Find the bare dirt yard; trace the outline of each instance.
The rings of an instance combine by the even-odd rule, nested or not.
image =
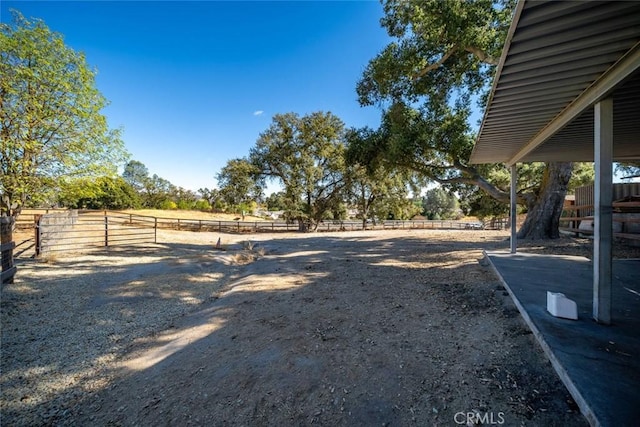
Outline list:
[[[467,231],[396,230],[392,231],[301,234],[245,235],[159,231],[159,244],[36,260],[18,247],[18,274],[14,283],[1,287],[1,425],[343,425],[348,426],[467,425],[468,415],[487,424],[550,426],[581,426],[586,424],[494,274],[478,263],[482,249],[508,248],[507,233],[498,231]],[[592,246],[588,240],[566,238],[548,245],[530,244],[528,250],[586,255]],[[224,251],[214,248],[219,237]]]

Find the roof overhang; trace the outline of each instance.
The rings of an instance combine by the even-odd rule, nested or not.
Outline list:
[[[631,1],[577,2],[535,1],[525,0],[518,3],[496,75],[481,128],[470,159],[471,163],[505,163],[509,165],[521,162],[544,161],[594,161],[594,122],[593,105],[602,99],[612,97],[614,104],[614,161],[640,160],[640,2]]]

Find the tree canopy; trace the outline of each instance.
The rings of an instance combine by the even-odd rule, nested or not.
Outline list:
[[[70,180],[63,180],[60,184],[61,190],[58,196],[57,201],[64,206],[74,209],[114,209],[116,210],[134,208],[139,208],[141,204],[139,195],[130,184],[125,181],[122,177],[98,177],[96,178],[82,178]]]
[[[422,200],[423,209],[423,213],[429,220],[450,219],[454,219],[458,217],[458,213],[459,207],[457,198],[443,189],[442,187],[435,187],[428,190]]]
[[[349,181],[349,201],[358,211],[358,216],[362,221],[362,228],[366,228],[367,220],[386,219],[390,217],[397,219],[409,219],[419,212],[410,199],[410,192],[418,194],[423,183],[407,168],[388,167],[390,165],[372,161],[362,164],[363,153],[359,150],[366,150],[370,147],[377,147],[385,141],[379,141],[380,133],[367,127],[360,129],[350,129],[347,133],[347,150],[345,154]]]
[[[146,183],[149,178],[149,173],[147,168],[142,162],[135,160],[130,160],[126,165],[122,174],[122,178],[133,187],[136,191],[140,193],[144,190]]]
[[[95,86],[96,71],[89,67],[83,55],[66,46],[61,35],[52,31],[40,20],[30,21],[14,11],[14,22],[10,24],[0,23],[0,168],[1,215],[16,216],[29,200],[35,200],[57,187],[57,181],[64,177],[115,175],[117,166],[127,158],[119,130],[109,129],[105,115],[100,112],[108,103]]]
[[[263,190],[263,181],[259,175],[260,171],[254,164],[243,158],[244,159],[230,159],[217,175],[219,193],[224,202],[233,210],[239,213],[249,210],[252,204],[261,199]]]
[[[250,159],[263,176],[278,180],[284,187],[284,200],[286,204],[286,211],[289,218],[298,220],[303,229],[315,229],[320,221],[341,202],[342,192],[347,185],[344,161],[344,143],[345,131],[343,122],[336,116],[328,112],[316,112],[301,117],[294,113],[280,114],[275,115],[269,128],[260,135],[250,154]]]
[[[358,148],[362,161],[366,163],[385,161],[395,166],[414,170],[429,179],[447,185],[476,185],[498,200],[508,201],[508,192],[490,182],[486,177],[496,165],[473,167],[466,163],[473,147],[474,137],[469,121],[473,99],[482,99],[488,88],[510,21],[512,1],[497,2],[484,0],[469,2],[443,2],[435,0],[384,1],[385,16],[381,23],[395,40],[369,62],[356,88],[361,105],[381,104],[385,107],[376,145],[366,145]]]
[[[455,98],[469,100],[470,96],[485,91],[492,77],[493,67],[497,64],[510,22],[514,0],[441,1],[437,0],[387,0],[382,2],[385,14],[380,23],[394,39],[385,49],[369,62],[357,87],[360,103],[366,105],[384,101],[418,101],[420,97],[427,96],[431,101],[450,102]]]
[[[368,64],[356,88],[361,105],[380,105],[383,109],[382,124],[378,130],[379,136],[354,149],[363,164],[387,163],[391,166],[414,170],[428,179],[450,187],[458,192],[471,193],[478,189],[504,204],[509,201],[509,188],[491,178],[508,171],[502,165],[472,165],[468,163],[475,136],[470,121],[473,102],[483,108],[510,23],[515,0],[478,0],[470,1],[408,0],[387,0],[383,2],[385,15],[380,22],[394,40]],[[558,236],[558,219],[573,167],[573,163],[552,163],[536,169],[539,173],[534,179],[519,187],[518,200],[530,213],[518,237],[541,238]]]

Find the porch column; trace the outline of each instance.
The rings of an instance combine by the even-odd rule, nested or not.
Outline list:
[[[511,171],[510,192],[510,220],[511,226],[510,249],[510,253],[515,254],[517,250],[517,206],[516,201],[517,193],[516,195],[517,177],[517,167],[515,163],[510,167]]]
[[[599,323],[607,325],[611,323],[612,268],[612,190],[613,134],[613,100],[609,98],[595,104],[594,143],[595,180],[594,191],[594,243],[593,266],[593,317]]]

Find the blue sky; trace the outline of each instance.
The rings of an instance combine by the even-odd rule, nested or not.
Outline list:
[[[383,9],[378,1],[257,1],[210,1],[188,2],[154,1],[105,1],[43,2],[2,0],[0,9],[2,23],[11,21],[10,9],[18,9],[25,17],[42,19],[51,29],[63,34],[66,45],[85,53],[89,65],[98,70],[97,87],[112,104],[104,111],[112,128],[123,127],[123,139],[132,159],[142,161],[150,171],[179,186],[193,190],[215,186],[215,175],[229,159],[246,156],[261,132],[267,129],[274,114],[292,112],[302,115],[316,111],[332,111],[349,126],[378,126],[381,114],[375,107],[359,107],[355,87],[365,66],[390,40],[379,24]]]

